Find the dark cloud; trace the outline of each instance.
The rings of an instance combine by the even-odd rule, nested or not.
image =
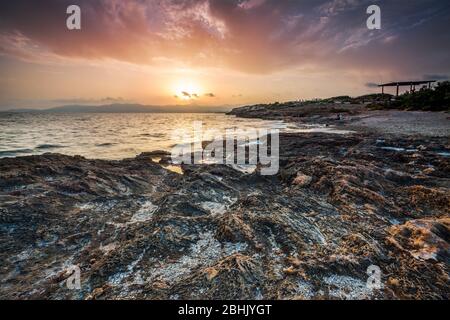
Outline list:
[[[376,83],[371,82],[364,84],[367,86],[365,87],[372,88],[378,88],[378,84]]]
[[[213,98],[217,96],[213,93],[206,93],[205,96],[208,97]]]
[[[436,74],[431,74],[427,75],[424,75],[423,78],[425,80],[437,80],[435,81],[449,80],[450,78],[448,75]]]
[[[197,66],[224,66],[241,71],[255,73],[266,73],[296,66],[314,66],[376,71],[381,69],[400,74],[450,73],[450,33],[446,32],[450,18],[450,2],[445,0],[411,0],[407,1],[377,0],[206,0],[136,0],[132,1],[112,0],[16,0],[0,2],[0,53],[22,58],[33,58],[37,53],[35,44],[42,50],[48,50],[60,56],[93,59],[110,58],[140,64],[154,64],[163,58],[169,61],[173,59]],[[82,31],[70,31],[65,28],[66,9],[69,4],[79,4],[82,10]],[[365,27],[367,6],[374,3],[380,5],[382,12],[382,30],[372,31]]]

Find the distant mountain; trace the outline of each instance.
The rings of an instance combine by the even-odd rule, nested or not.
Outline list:
[[[14,109],[0,110],[0,112],[9,113],[13,112],[14,113],[23,113],[30,112],[34,112],[38,111],[36,109],[26,108],[20,108],[18,109]]]
[[[48,109],[15,109],[4,111],[5,112],[38,112],[61,113],[203,113],[201,112],[210,113],[219,113],[231,111],[231,107],[227,106],[212,107],[187,105],[183,106],[179,105],[171,106],[156,106],[136,104],[109,104],[107,105],[68,105],[50,108]]]

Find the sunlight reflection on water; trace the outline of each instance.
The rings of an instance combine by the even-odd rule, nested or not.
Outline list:
[[[0,157],[11,157],[45,153],[50,152],[72,155],[79,155],[89,158],[114,160],[133,157],[143,152],[158,150],[170,151],[171,147],[180,142],[171,139],[173,131],[182,128],[192,129],[193,121],[202,121],[204,130],[215,129],[224,133],[226,129],[241,128],[277,128],[282,130],[286,128],[285,124],[279,121],[269,121],[254,119],[244,119],[222,114],[158,114],[154,113],[140,114],[119,114],[115,113],[105,114],[61,114],[39,113],[24,113],[8,114],[0,114]]]

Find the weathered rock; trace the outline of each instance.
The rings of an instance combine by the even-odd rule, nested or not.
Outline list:
[[[274,177],[265,177],[255,173],[245,174],[225,165],[187,166],[183,176],[172,172],[151,159],[168,155],[151,153],[120,161],[101,161],[53,154],[0,160],[0,298],[21,299],[114,299],[118,298],[133,299],[302,299],[417,298],[448,299],[450,290],[448,275],[450,159],[429,150],[446,150],[448,142],[445,138],[383,137],[384,143],[401,147],[427,145],[427,149],[416,151],[419,155],[382,149],[376,141],[381,138],[372,134],[336,135],[315,133],[291,134],[280,135],[280,173]],[[378,265],[382,273],[383,290],[366,288],[367,267]],[[80,267],[81,290],[68,290],[66,283],[70,266]]]
[[[406,224],[391,227],[389,231],[390,236],[387,240],[401,250],[408,252],[416,259],[441,261],[450,264],[450,245],[448,242],[450,239],[450,218],[444,218],[442,219],[432,219],[412,220],[405,223]]]
[[[300,187],[304,187],[310,184],[312,180],[312,177],[305,175],[301,173],[297,173],[297,175],[293,182],[293,184],[298,186]]]

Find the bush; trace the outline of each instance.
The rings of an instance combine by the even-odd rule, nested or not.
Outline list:
[[[439,83],[434,89],[423,88],[417,92],[407,93],[398,97],[395,101],[391,103],[391,107],[402,109],[413,110],[436,111],[450,111],[450,81]]]

